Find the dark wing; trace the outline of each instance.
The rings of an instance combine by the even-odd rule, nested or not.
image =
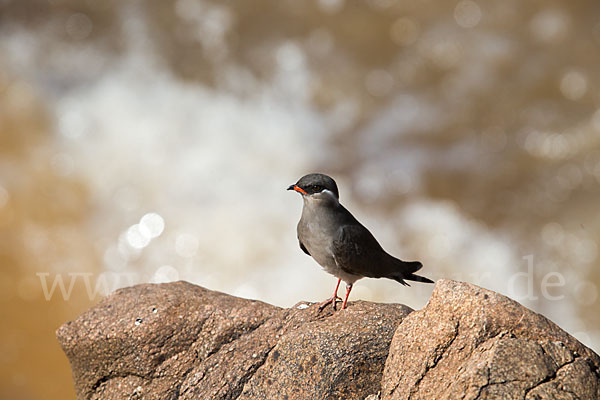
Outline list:
[[[310,256],[311,256],[307,249],[306,248],[300,240],[299,243],[300,247],[303,251],[303,252]]]
[[[386,267],[383,263],[382,256],[386,254],[379,244],[370,232],[363,226],[358,223],[354,224],[345,225],[339,229],[332,243],[332,251],[337,265],[345,272],[356,275],[375,278],[385,276]]]

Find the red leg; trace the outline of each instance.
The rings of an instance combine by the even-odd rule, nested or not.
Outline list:
[[[339,278],[335,288],[334,293],[332,298],[333,304],[333,309],[336,310],[336,305],[337,299],[341,299],[340,300],[342,299],[338,297],[337,294],[341,280],[340,278]]]
[[[319,310],[321,310],[327,306],[328,304],[333,303],[333,309],[336,310],[336,302],[339,298],[340,300],[342,299],[337,296],[337,294],[341,280],[339,278],[334,291],[333,297],[330,298],[324,301],[319,304]]]
[[[346,287],[346,295],[344,301],[343,300],[342,310],[346,308],[347,302],[350,292],[352,288],[352,284],[347,284]]]

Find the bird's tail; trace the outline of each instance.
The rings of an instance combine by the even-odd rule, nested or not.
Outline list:
[[[386,277],[393,279],[406,286],[411,286],[405,280],[420,282],[429,283],[434,283],[433,281],[425,277],[414,274],[414,273],[422,268],[422,263],[417,261],[412,261],[408,262],[395,259],[396,269]]]

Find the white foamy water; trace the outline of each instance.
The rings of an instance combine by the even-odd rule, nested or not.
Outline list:
[[[59,149],[73,159],[74,171],[87,182],[97,205],[94,232],[108,242],[107,251],[119,250],[105,259],[105,268],[125,273],[134,272],[140,274],[140,281],[155,275],[166,263],[179,272],[178,277],[215,289],[238,295],[289,305],[304,297],[316,297],[310,279],[319,277],[317,269],[307,272],[302,264],[309,264],[297,248],[294,228],[302,203],[285,188],[320,162],[319,158],[325,145],[325,120],[301,97],[285,98],[285,89],[276,81],[266,85],[250,82],[257,90],[252,96],[241,98],[234,94],[180,81],[159,67],[147,68],[148,60],[142,55],[118,59],[102,78],[84,87],[67,92],[57,101],[56,110],[59,120],[74,119],[77,135],[69,132],[69,124],[60,131]],[[147,212],[154,212],[164,219],[164,233],[150,242],[129,226]],[[129,242],[120,245],[116,230],[128,231]],[[297,80],[299,71],[294,69],[288,72]]]
[[[474,2],[461,1],[454,11],[453,21],[425,27],[402,20],[396,40],[406,45],[415,43],[410,59],[455,72],[440,89],[404,87],[396,71],[378,68],[367,71],[360,82],[373,97],[384,98],[368,122],[355,126],[361,103],[349,95],[324,112],[315,105],[311,89],[317,74],[305,47],[331,53],[336,39],[322,27],[311,34],[307,45],[287,38],[260,50],[275,61],[268,78],[257,79],[243,66],[227,60],[224,38],[233,23],[227,8],[194,10],[194,2],[178,1],[177,15],[197,26],[197,38],[221,63],[214,86],[184,79],[174,73],[154,48],[146,22],[134,6],[124,6],[120,22],[125,40],[123,53],[112,55],[98,47],[56,46],[54,55],[46,55],[43,34],[14,29],[9,40],[0,40],[9,67],[40,91],[53,117],[52,166],[59,175],[78,179],[85,183],[92,206],[86,233],[96,245],[103,272],[136,277],[118,282],[115,287],[138,282],[163,282],[181,278],[217,290],[289,307],[301,300],[318,301],[328,297],[336,279],[322,272],[315,262],[299,250],[295,229],[302,205],[299,196],[284,189],[307,172],[345,169],[348,175],[338,177],[342,201],[376,235],[387,250],[401,258],[423,260],[423,276],[464,280],[516,297],[531,308],[541,303],[542,312],[589,345],[600,341],[598,332],[590,331],[574,311],[577,304],[592,304],[598,297],[596,286],[578,282],[580,272],[564,272],[572,288],[564,299],[545,303],[526,296],[528,288],[522,279],[511,286],[511,278],[527,269],[517,235],[501,225],[491,228],[449,199],[429,198],[424,186],[430,171],[482,169],[481,175],[495,171],[497,158],[485,155],[475,140],[457,140],[438,146],[416,140],[457,124],[457,116],[469,109],[483,90],[498,84],[500,74],[494,66],[512,57],[517,44],[492,33],[464,40],[458,33],[485,24],[482,12]],[[387,280],[362,280],[353,288],[352,299],[401,302],[418,309],[424,305],[433,286],[416,284],[407,289]],[[589,76],[575,69],[558,76],[557,88],[565,98],[577,101],[590,92]],[[555,42],[568,24],[552,15],[540,15],[532,22],[531,31],[540,42]],[[597,256],[597,246],[590,240],[562,232],[571,256],[591,265]],[[507,133],[494,126],[480,136],[488,151],[497,153],[507,146]],[[67,34],[79,37],[95,29],[82,15],[68,20]],[[356,159],[347,160],[344,169],[336,164],[342,157],[334,139],[341,137],[356,150]],[[398,195],[407,201],[390,213],[378,208],[380,201]],[[566,171],[562,180],[570,183],[583,181],[578,166]],[[545,240],[553,242],[560,231],[553,225],[545,231]],[[530,134],[524,146],[535,156],[536,136]],[[0,185],[0,208],[9,197]]]

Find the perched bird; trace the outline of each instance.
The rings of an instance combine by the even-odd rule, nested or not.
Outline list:
[[[297,232],[300,248],[322,266],[325,271],[335,276],[338,280],[333,296],[320,304],[320,310],[332,302],[335,311],[337,299],[342,300],[336,295],[342,279],[346,284],[346,295],[341,309],[346,308],[348,297],[354,283],[364,277],[393,279],[404,285],[409,286],[406,280],[429,283],[434,283],[430,279],[413,274],[422,267],[421,261],[403,261],[388,254],[380,245],[371,233],[345,208],[339,203],[339,192],[335,181],[329,176],[318,173],[304,175],[296,184],[290,185],[286,190],[293,190],[301,194],[303,199],[303,206],[301,218],[297,226]]]

